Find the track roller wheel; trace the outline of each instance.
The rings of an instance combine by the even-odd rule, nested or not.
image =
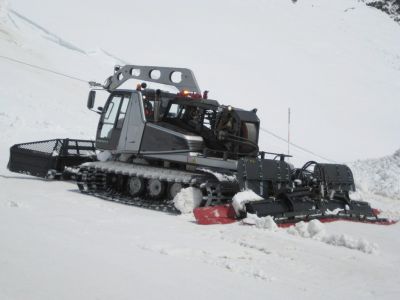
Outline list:
[[[168,190],[168,195],[170,199],[174,199],[174,198],[180,191],[183,187],[182,183],[175,182],[175,183],[170,184]]]
[[[154,199],[159,199],[163,197],[165,193],[166,187],[166,183],[158,179],[149,179],[147,183],[147,188],[149,196]]]
[[[134,177],[130,177],[128,181],[128,190],[129,194],[133,197],[135,197],[139,196],[143,194],[145,190],[145,183],[144,179],[139,177],[133,176]]]

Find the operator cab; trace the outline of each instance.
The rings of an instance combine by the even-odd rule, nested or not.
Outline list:
[[[180,94],[176,94],[150,89],[143,90],[116,90],[111,93],[101,113],[96,139],[97,149],[110,150],[116,153],[149,154],[193,152],[202,152],[207,151],[214,156],[234,159],[244,156],[255,156],[258,152],[258,143],[259,121],[255,111],[247,111],[227,106],[223,106],[214,100],[187,97]]]
[[[127,90],[118,90],[111,92],[102,111],[97,130],[96,139],[96,148],[104,150],[109,150],[115,153],[145,154],[195,152],[200,151],[204,148],[202,137],[188,130],[165,123],[162,119],[171,100],[177,94],[172,94],[155,90],[148,89],[143,91]]]
[[[114,74],[107,79],[105,85],[95,84],[110,92],[104,108],[96,112],[101,114],[96,137],[96,148],[104,150],[109,150],[115,154],[124,153],[138,156],[186,154],[190,152],[197,152],[206,155],[211,152],[214,157],[229,158],[235,159],[245,156],[258,156],[258,147],[259,121],[255,110],[247,111],[227,106],[220,105],[217,101],[207,99],[207,91],[202,95],[193,74],[190,69],[127,65],[123,67],[116,66]],[[181,92],[171,93],[159,90],[148,89],[145,82],[154,82],[174,87]],[[129,79],[143,80],[143,83],[138,85],[136,90],[121,90],[117,88]],[[88,108],[92,110],[94,102],[95,92],[91,90],[88,102]],[[151,75],[156,69],[161,73],[157,79]],[[178,81],[172,75],[176,73],[182,73]]]

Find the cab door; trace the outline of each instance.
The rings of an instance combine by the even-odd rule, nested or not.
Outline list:
[[[131,153],[135,154],[140,151],[141,143],[146,121],[144,111],[142,96],[140,92],[133,91],[131,95],[130,102],[129,106],[127,107],[127,111],[124,125],[123,126],[121,137],[118,147],[118,151],[124,153]]]
[[[121,136],[121,132],[125,121],[125,117],[129,103],[131,93],[126,93],[116,92],[111,94],[107,101],[104,109],[98,126],[96,140],[96,146],[98,149],[109,150],[116,150]]]

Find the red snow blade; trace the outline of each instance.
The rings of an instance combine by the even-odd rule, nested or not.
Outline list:
[[[227,224],[232,223],[237,221],[235,212],[232,206],[228,204],[226,205],[222,205],[206,207],[195,208],[193,212],[196,219],[197,223],[202,225],[219,224]]]
[[[196,208],[193,210],[197,223],[202,225],[223,224],[229,224],[238,221],[234,209],[231,204],[222,205]],[[292,226],[298,222],[303,221],[307,222],[317,218],[321,223],[326,223],[338,221],[346,221],[364,223],[374,224],[381,225],[392,225],[398,222],[385,219],[359,219],[351,218],[343,216],[334,215],[332,216],[320,216],[310,217],[302,219],[275,219],[275,221],[279,227],[284,228]],[[380,211],[374,210],[378,213]],[[251,225],[251,224],[244,223],[244,224]]]

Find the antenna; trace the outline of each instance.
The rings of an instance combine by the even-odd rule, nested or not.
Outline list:
[[[287,144],[288,148],[287,151],[287,155],[290,155],[290,128],[291,110],[289,106],[288,111],[288,133]]]

